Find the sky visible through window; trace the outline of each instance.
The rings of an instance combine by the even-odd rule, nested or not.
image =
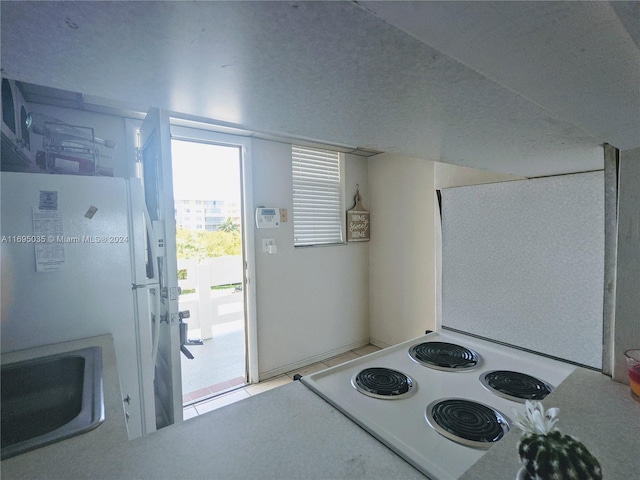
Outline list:
[[[239,148],[176,140],[172,140],[172,159],[174,198],[184,200],[223,200],[227,202],[240,202],[240,177]]]

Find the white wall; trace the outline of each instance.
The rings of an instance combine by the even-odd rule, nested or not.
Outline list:
[[[292,195],[290,144],[254,139],[252,144],[254,171],[253,176],[254,204],[250,209],[262,205],[288,209],[290,220],[277,230],[256,230],[256,276],[259,367],[261,377],[265,378],[291,370],[316,359],[324,359],[369,342],[368,312],[369,268],[368,261],[369,243],[362,242],[330,247],[293,248]],[[134,173],[130,166],[135,155],[131,133],[140,121],[85,111],[40,105],[31,105],[33,110],[62,120],[70,124],[94,127],[96,136],[116,141],[116,149],[99,148],[103,153],[113,155],[112,159],[102,159],[100,164],[113,168],[115,176],[128,177]],[[358,183],[366,206],[368,198],[367,159],[359,156],[347,155],[345,172],[346,182],[346,209],[351,208]],[[261,240],[265,237],[275,238],[279,253],[273,255],[263,254]],[[37,149],[41,149],[42,136],[32,135],[32,145]]]
[[[601,171],[446,189],[442,189],[443,271],[442,298],[443,322],[446,326],[598,368],[602,365],[603,283],[604,275],[604,180]]]
[[[466,167],[447,164],[439,162],[435,162],[434,169],[434,184],[436,190],[447,188],[491,183],[524,179],[526,177],[522,177],[506,174],[498,173]],[[437,204],[435,207],[435,241],[436,263],[436,325],[438,329],[442,324],[442,237],[439,208]]]
[[[276,229],[256,229],[256,278],[259,368],[261,380],[288,371],[315,360],[324,359],[368,342],[369,244],[364,242],[334,246],[297,248],[293,247],[291,149],[289,144],[253,139],[253,151],[254,207],[262,206],[288,209],[289,221]],[[351,201],[358,183],[366,206],[368,197],[367,164],[364,158],[346,155],[346,172],[347,208],[352,208]],[[262,253],[262,238],[273,238],[277,247],[277,254]]]
[[[382,346],[390,345],[422,335],[426,329],[435,329],[436,293],[435,285],[434,186],[434,163],[423,159],[387,154],[382,154],[369,158],[369,178],[371,222],[370,259],[370,334],[372,343]]]
[[[435,189],[457,186],[515,180],[520,177],[445,164],[422,159],[388,154],[382,154],[369,158],[369,183],[371,198],[370,287],[370,332],[371,342],[380,346],[388,346],[424,334],[424,330],[440,328],[441,320],[439,294],[440,268],[437,264],[440,258],[440,230],[438,206],[435,196]]]

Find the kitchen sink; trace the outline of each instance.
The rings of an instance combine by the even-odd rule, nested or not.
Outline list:
[[[0,414],[1,420],[0,430],[1,448],[0,458],[4,459],[87,432],[99,426],[105,420],[102,369],[102,351],[100,347],[91,347],[44,357],[7,364],[1,366]]]

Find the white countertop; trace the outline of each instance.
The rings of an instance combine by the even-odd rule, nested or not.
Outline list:
[[[542,402],[545,408],[557,407],[560,409],[557,426],[561,433],[575,437],[584,443],[587,448],[599,461],[603,470],[603,477],[607,480],[631,480],[640,476],[640,404],[631,398],[629,386],[612,381],[609,377],[598,372],[582,368],[578,368]],[[520,430],[516,426],[497,444],[488,451],[479,461],[460,477],[460,480],[514,480],[521,465],[517,450],[517,444],[521,436]]]
[[[103,348],[105,371],[105,394],[108,398],[106,422],[91,432],[4,461],[1,466],[3,479],[225,479],[404,479],[425,479],[423,475],[299,382],[289,384],[166,428],[142,438],[128,441],[124,424],[111,338],[107,336],[61,345],[70,350],[94,344],[98,340]],[[559,426],[562,432],[578,437],[601,462],[606,480],[629,480],[640,471],[640,405],[630,398],[628,386],[616,383],[600,373],[578,368],[543,402],[547,408],[554,406],[561,408]],[[496,445],[462,476],[462,480],[513,480],[520,466],[516,447],[520,434],[515,427]],[[59,353],[50,349],[39,354]]]
[[[425,479],[420,473],[299,382],[289,384],[194,418],[131,441],[127,440],[119,395],[115,399],[110,397],[110,403],[116,402],[116,408],[107,410],[107,419],[97,430],[5,460],[1,466],[3,479],[172,479],[297,479]],[[106,369],[114,359],[110,357],[103,359]],[[67,350],[82,348],[75,341]],[[104,375],[114,378],[110,368]]]

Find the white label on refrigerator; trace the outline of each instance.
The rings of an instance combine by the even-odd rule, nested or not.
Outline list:
[[[36,272],[44,272],[57,270],[65,263],[64,241],[61,241],[64,237],[62,217],[57,210],[41,210],[37,207],[33,207],[33,218],[34,238],[44,238],[45,242],[34,242],[35,252]]]

